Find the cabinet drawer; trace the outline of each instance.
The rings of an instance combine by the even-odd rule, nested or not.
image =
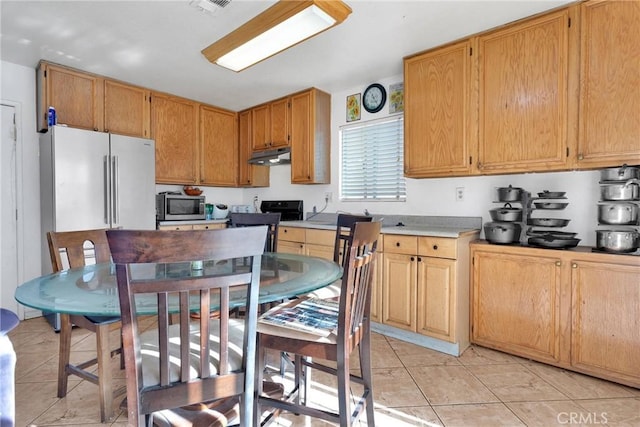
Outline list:
[[[456,239],[439,237],[418,237],[418,254],[421,255],[433,257],[455,259],[457,258],[457,248]]]
[[[305,241],[305,229],[301,228],[291,227],[279,227],[278,232],[278,240],[299,242],[304,243]]]
[[[384,239],[383,246],[385,253],[396,253],[403,254],[414,255],[418,253],[418,240],[417,236],[411,236],[399,235],[387,234]]]
[[[311,244],[334,247],[336,232],[331,230],[306,229],[306,243]]]
[[[222,223],[215,223],[213,224],[194,224],[193,227],[194,230],[210,230],[221,229],[226,228],[226,224]]]
[[[164,225],[158,226],[159,231],[160,230],[191,230],[193,229],[193,225],[187,224],[184,224],[180,225]]]

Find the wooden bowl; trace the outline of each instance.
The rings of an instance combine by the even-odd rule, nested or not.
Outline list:
[[[201,195],[203,191],[200,189],[196,187],[184,187],[183,190],[185,193],[186,194],[192,196],[197,196]]]

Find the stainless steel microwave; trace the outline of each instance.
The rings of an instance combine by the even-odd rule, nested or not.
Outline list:
[[[177,194],[166,194],[156,194],[156,209],[158,221],[185,220],[204,220],[206,216],[205,213],[205,196],[192,196]]]

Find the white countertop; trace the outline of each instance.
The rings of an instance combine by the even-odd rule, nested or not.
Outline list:
[[[479,232],[479,229],[474,229],[455,227],[448,227],[421,225],[407,225],[403,226],[383,226],[381,230],[381,234],[392,234],[422,236],[441,237],[457,238],[464,234],[472,232]],[[335,230],[336,226],[335,223],[324,222],[320,221],[281,221],[280,226],[307,228],[330,230]]]

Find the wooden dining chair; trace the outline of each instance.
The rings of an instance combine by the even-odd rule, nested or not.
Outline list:
[[[123,347],[125,359],[128,425],[149,426],[154,413],[224,398],[240,399],[240,425],[251,426],[253,408],[257,310],[261,263],[267,226],[213,230],[160,231],[108,230],[107,234],[116,271],[122,322]],[[152,294],[157,302],[156,328],[142,332],[138,323],[139,316],[136,311],[136,294]],[[229,319],[230,294],[241,292],[246,299],[247,314],[241,319]],[[190,315],[191,310],[209,312],[212,306],[220,306],[220,319],[213,319],[203,316],[192,323]],[[189,263],[195,260],[204,260],[204,270],[192,270]],[[239,258],[248,259],[247,264],[236,264],[230,260]],[[176,313],[178,321],[170,324],[171,313]],[[137,272],[147,270],[146,275],[137,276]]]
[[[230,223],[231,227],[241,227],[262,225],[266,225],[269,227],[265,243],[265,252],[277,252],[278,234],[278,230],[281,217],[281,213],[238,213],[234,212],[230,214]]]
[[[264,419],[268,421],[281,410],[319,418],[346,426],[350,426],[357,421],[362,412],[366,408],[368,426],[374,427],[374,413],[371,363],[370,308],[372,279],[375,272],[374,264],[381,222],[354,222],[351,246],[347,252],[339,302],[333,301],[303,298],[281,304],[261,316],[258,325],[258,348],[256,384],[257,393],[254,425],[260,425],[263,408],[268,407],[276,410]],[[268,348],[295,356],[294,389],[286,399],[276,399],[264,395],[262,388],[265,353]],[[309,381],[309,376],[302,374],[305,368],[318,369],[337,376],[338,413],[334,413],[307,406],[308,395],[301,396],[305,381]],[[363,390],[353,411],[351,407],[350,381],[362,384]],[[358,347],[361,375],[350,374],[350,356]],[[331,315],[318,316],[318,310],[312,306],[332,304]],[[312,319],[309,324],[315,328],[313,333],[297,330],[300,323],[308,323],[305,319]],[[336,362],[337,368],[326,366],[313,360],[317,358]],[[325,333],[316,335],[317,329]]]
[[[346,258],[343,254],[346,254],[353,238],[353,224],[357,222],[371,222],[374,218],[370,216],[362,216],[347,214],[338,214],[334,244],[333,261],[341,265],[344,270]],[[328,299],[334,299],[339,297],[342,282],[338,281],[334,283],[312,292],[307,295],[310,297],[314,297]]]
[[[110,331],[121,327],[120,317],[92,317],[68,314],[61,314],[59,359],[58,364],[58,397],[65,397],[67,393],[69,375],[74,375],[98,385],[101,421],[105,422],[114,419],[113,401],[114,393],[111,386],[112,375],[110,371],[110,363],[111,357],[120,352],[120,346],[116,349],[112,349],[109,340]],[[57,272],[70,268],[76,268],[84,266],[92,255],[95,263],[107,263],[111,261],[111,256],[105,230],[101,229],[79,231],[61,232],[48,232],[47,237],[53,272]],[[96,358],[76,364],[70,364],[72,325],[94,332],[96,339]],[[97,374],[87,369],[97,364]]]

